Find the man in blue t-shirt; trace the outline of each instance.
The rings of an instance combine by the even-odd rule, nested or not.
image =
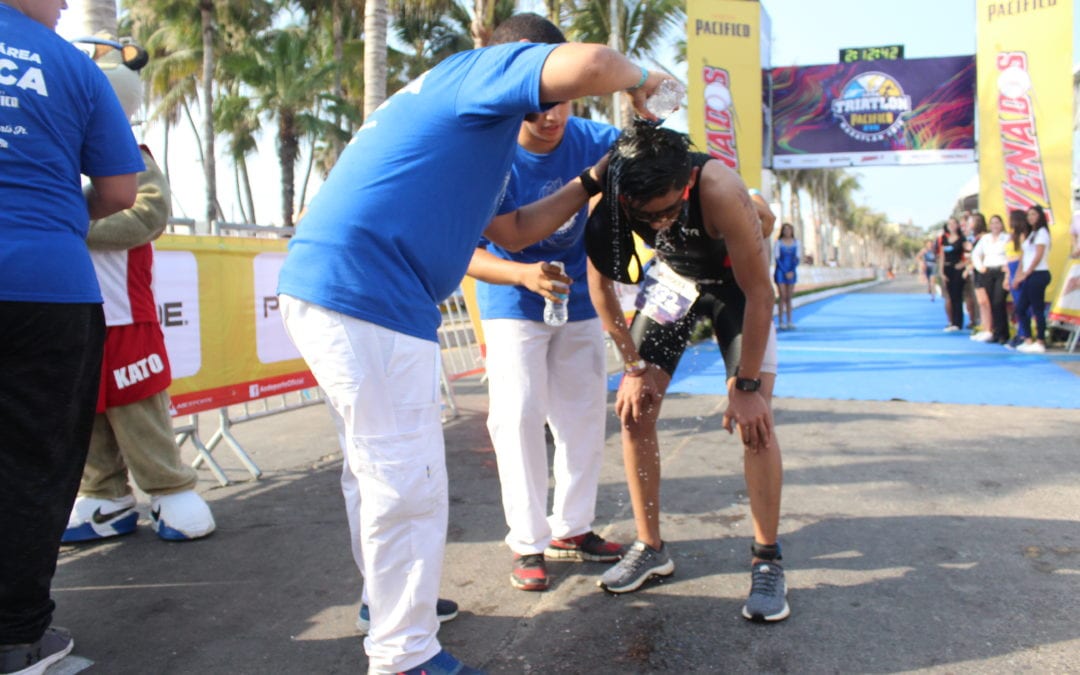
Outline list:
[[[90,221],[132,206],[136,193],[136,174],[145,168],[126,117],[107,79],[92,61],[54,32],[63,1],[5,0],[0,6],[0,195],[0,341],[4,346],[0,363],[0,417],[6,434],[0,452],[0,588],[0,673],[30,668],[39,673],[69,653],[74,643],[68,631],[50,626],[55,605],[49,593],[61,538],[77,491],[88,448],[97,395],[105,329],[101,295],[85,242]],[[85,193],[81,186],[81,174],[92,177]]]
[[[515,253],[485,240],[474,254],[468,274],[478,280],[477,295],[485,343],[489,402],[488,427],[497,458],[504,512],[509,531],[505,540],[514,555],[511,585],[525,591],[542,591],[549,588],[545,557],[615,563],[621,556],[622,547],[595,534],[592,528],[605,436],[606,374],[602,327],[588,295],[584,231],[588,209],[584,206],[546,239]],[[570,102],[561,103],[542,113],[529,113],[521,126],[511,178],[499,213],[507,212],[551,194],[597,162],[619,135],[616,127],[570,116]],[[551,517],[547,515],[548,469],[545,421],[555,440],[554,476],[555,483]],[[545,301],[567,303],[568,321],[558,327],[544,322]],[[564,273],[551,262],[563,262]]]
[[[629,90],[636,108],[651,120],[643,102],[668,75],[643,69],[608,47],[583,44],[529,44],[516,42],[454,54],[395,94],[367,118],[312,202],[293,239],[279,279],[280,306],[287,330],[328,398],[341,433],[345,464],[342,477],[355,559],[364,577],[371,626],[365,644],[372,673],[458,668],[456,660],[439,647],[436,610],[448,516],[447,476],[440,413],[439,303],[458,287],[481,235],[508,249],[520,249],[548,236],[582,207],[590,193],[575,179],[542,201],[496,217],[516,150],[516,138],[524,116],[579,97]]]

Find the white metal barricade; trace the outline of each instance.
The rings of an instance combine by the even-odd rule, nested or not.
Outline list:
[[[325,401],[321,388],[311,388],[265,397],[227,408],[221,408],[216,411],[218,418],[218,427],[207,442],[203,442],[199,433],[198,414],[189,415],[186,422],[174,423],[174,433],[178,446],[190,440],[197,454],[192,466],[196,468],[205,463],[221,485],[226,486],[230,481],[211,453],[222,440],[233,452],[253,478],[258,479],[263,473],[231,433],[232,426],[239,423],[323,403]]]
[[[458,413],[453,391],[453,383],[459,378],[484,373],[484,361],[482,351],[470,318],[463,294],[460,288],[439,306],[443,317],[438,333],[442,359],[442,372],[441,377],[444,402],[443,422],[455,418]]]

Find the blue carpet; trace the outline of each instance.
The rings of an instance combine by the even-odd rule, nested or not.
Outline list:
[[[1080,408],[1080,378],[1046,356],[1021,354],[998,346],[969,341],[968,332],[942,333],[946,321],[941,301],[931,303],[924,294],[849,293],[795,309],[796,330],[779,333],[780,365],[775,396],[848,400],[900,400],[920,402],[1062,408]],[[710,341],[688,348],[675,374],[669,391],[693,394],[724,392],[724,367],[715,343]]]

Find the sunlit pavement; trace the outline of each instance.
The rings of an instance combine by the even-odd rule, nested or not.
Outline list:
[[[511,589],[495,462],[485,428],[486,392],[476,378],[458,382],[459,417],[445,425],[452,506],[442,594],[461,603],[461,616],[441,628],[442,644],[465,661],[495,673],[740,672],[1070,672],[1080,652],[1080,490],[1077,486],[1080,416],[1078,409],[1007,406],[781,397],[776,400],[776,421],[785,457],[785,491],[781,529],[792,616],[780,625],[750,624],[738,614],[748,589],[750,532],[740,445],[721,428],[722,395],[671,393],[661,421],[663,534],[675,558],[675,576],[626,596],[608,596],[595,587],[604,564],[549,562],[553,588],[542,594]],[[74,631],[76,656],[94,661],[93,673],[357,673],[367,669],[355,623],[359,591],[338,484],[340,456],[331,422],[324,409],[311,408],[237,425],[233,433],[264,471],[265,478],[253,482],[225,448],[215,454],[236,483],[222,489],[205,470],[200,489],[214,508],[219,530],[206,540],[184,544],[160,542],[143,520],[137,534],[102,544],[63,548],[54,588],[57,623]],[[633,530],[614,415],[609,411],[608,437],[595,528],[607,538],[628,541]],[[898,282],[874,290],[887,293],[915,288]]]

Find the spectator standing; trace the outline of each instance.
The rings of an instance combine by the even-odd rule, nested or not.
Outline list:
[[[778,289],[779,305],[777,316],[777,329],[790,330],[795,328],[792,318],[792,304],[794,287],[797,282],[797,269],[801,255],[801,246],[796,238],[793,225],[785,222],[781,227],[780,235],[774,244],[773,251],[773,258],[775,262],[774,279]],[[781,322],[786,312],[787,322]]]
[[[976,286],[973,273],[970,264],[970,255],[976,239],[975,228],[976,220],[973,212],[965,211],[960,219],[961,227],[961,232],[964,238],[963,249],[963,296],[968,315],[968,323],[967,327],[974,334],[981,322],[981,318],[976,293]]]
[[[457,672],[461,664],[438,645],[436,607],[448,518],[447,480],[439,394],[438,304],[456,289],[482,236],[509,250],[519,250],[550,235],[582,207],[590,194],[587,182],[577,178],[543,200],[493,218],[510,175],[522,121],[527,114],[544,111],[559,102],[627,89],[639,114],[654,121],[643,102],[669,75],[647,71],[613,50],[597,45],[508,43],[452,55],[387,100],[365,122],[331,172],[292,239],[279,281],[280,304],[286,328],[327,396],[344,443],[343,485],[354,553],[370,602],[370,631],[365,640],[370,672]]]
[[[935,240],[931,239],[925,242],[923,247],[918,256],[918,261],[921,273],[926,280],[928,293],[931,301],[933,302],[937,293],[937,248]]]
[[[1022,253],[1022,245],[1030,230],[1026,217],[1026,211],[1015,209],[1009,211],[1009,241],[1006,247],[1007,265],[1007,277],[1006,281],[1013,307],[1012,320],[1016,322],[1019,330],[1020,318],[1017,312],[1020,305],[1020,285],[1014,282],[1020,265]],[[1023,336],[1018,334],[1005,344],[1006,348],[1014,348],[1023,342]]]
[[[1017,351],[1028,353],[1045,353],[1046,311],[1045,293],[1051,279],[1048,263],[1051,241],[1046,215],[1041,205],[1035,204],[1026,211],[1026,218],[1031,232],[1023,242],[1021,262],[1013,281],[1014,286],[1019,285],[1020,293],[1019,305],[1017,309],[1018,325],[1018,335],[1023,337],[1023,343],[1016,347]],[[1032,339],[1029,316],[1033,315],[1036,326],[1035,340]]]
[[[946,230],[941,241],[942,256],[941,261],[949,305],[949,325],[945,328],[945,332],[956,332],[962,330],[963,326],[964,306],[964,248],[966,241],[960,229],[960,225],[956,218],[950,217],[946,224]]]
[[[979,341],[1006,344],[1009,338],[1009,325],[1006,301],[1007,283],[1007,248],[1010,242],[1008,236],[1004,231],[1004,224],[1000,216],[995,214],[989,219],[989,231],[980,237],[972,253],[972,260],[974,268],[978,274],[981,292],[987,296],[988,309],[982,313],[986,320],[983,330],[973,338]]]
[[[986,342],[990,340],[993,334],[991,324],[989,296],[983,285],[982,273],[979,266],[974,263],[974,251],[980,241],[986,234],[988,230],[985,216],[980,212],[974,212],[969,215],[971,238],[971,249],[966,258],[966,266],[965,273],[974,284],[974,294],[978,310],[979,322],[978,330],[972,333],[970,339],[975,341]]]
[[[54,604],[50,594],[60,540],[77,491],[91,433],[105,333],[101,295],[85,242],[89,221],[132,206],[136,196],[136,173],[145,169],[127,119],[105,77],[89,58],[54,32],[64,1],[6,0],[0,7],[0,40],[5,47],[0,86],[0,288],[0,334],[4,347],[0,363],[0,418],[6,435],[0,454],[0,644],[0,670],[41,672],[71,651],[74,643],[69,631],[51,626]],[[80,186],[80,173],[91,178],[85,193]]]

